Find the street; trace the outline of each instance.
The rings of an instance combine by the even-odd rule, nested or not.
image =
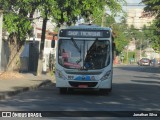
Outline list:
[[[57,111],[160,111],[160,96],[159,92],[160,88],[160,69],[155,67],[147,66],[138,66],[122,66],[114,67],[113,74],[113,85],[112,92],[106,95],[103,95],[96,91],[76,91],[63,95],[59,94],[58,88],[55,88],[55,83],[49,84],[46,86],[34,91],[25,92],[17,95],[11,98],[9,98],[0,102],[0,107],[1,111]]]

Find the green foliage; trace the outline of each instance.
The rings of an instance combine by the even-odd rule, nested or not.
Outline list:
[[[118,24],[114,23],[112,24],[112,28],[115,35],[116,50],[117,54],[121,53],[124,49],[126,45],[127,47],[128,44],[130,39],[127,39],[126,35],[127,29],[127,25],[126,24],[122,22],[122,23],[119,24],[117,23]]]
[[[160,0],[142,0],[142,2],[147,6],[143,9],[146,10],[144,11],[149,13],[153,16],[155,16],[155,18],[154,23],[150,26],[154,28],[154,30],[152,30],[152,38],[151,36],[152,41],[152,45],[155,50],[160,52],[160,11],[159,13],[160,9]]]
[[[5,27],[10,33],[12,32],[16,32],[16,33],[20,32],[21,37],[19,38],[24,38],[31,28],[31,20],[28,20],[28,17],[33,17],[33,13],[34,13],[36,9],[40,11],[43,18],[47,17],[48,18],[53,18],[53,19],[57,24],[59,26],[63,25],[64,22],[68,25],[70,25],[76,22],[77,18],[77,16],[81,16],[86,18],[88,19],[93,13],[93,16],[98,14],[103,11],[104,11],[104,6],[107,6],[111,11],[111,12],[115,14],[122,10],[120,4],[115,0],[109,0],[111,1],[105,0],[57,0],[0,0],[0,3],[5,11],[4,20]],[[122,3],[125,0],[121,0]],[[21,27],[23,28],[18,28]]]
[[[4,26],[7,30],[9,33],[13,33],[13,32],[17,34],[19,34],[19,36],[20,40],[24,40],[26,36],[28,31],[31,29],[30,22],[29,20],[25,18],[21,18],[20,16],[10,13],[8,15],[7,13],[4,17]]]
[[[31,29],[31,23],[29,19],[28,20],[27,16],[31,10],[32,9],[31,6],[29,6],[27,2],[29,2],[29,0],[28,1],[26,0],[21,0],[23,1],[17,0],[11,0],[13,1],[7,0],[0,0],[0,4],[3,4],[4,16],[4,20],[3,25],[6,30],[11,34],[14,33],[16,35],[17,39],[17,41],[24,41],[26,37]]]
[[[57,25],[59,27],[63,25],[64,23],[68,25],[72,25],[73,24],[77,21],[77,17],[79,16],[85,18],[87,19],[85,20],[89,20],[91,16],[95,19],[96,18],[101,19],[102,14],[103,17],[103,12],[101,11],[104,11],[105,6],[115,15],[119,12],[123,11],[120,5],[120,2],[124,2],[124,0],[73,0],[0,0],[0,4],[1,4],[4,11],[4,26],[6,29],[10,34],[14,33],[14,35],[16,35],[18,43],[24,40],[25,40],[26,36],[30,34],[31,30],[31,24],[33,19],[33,15],[36,10],[40,11],[41,15],[43,19],[42,35],[41,40],[42,41],[40,47],[40,55],[44,45],[45,38],[46,24],[48,19],[52,19]],[[119,40],[122,41],[124,40],[122,35],[120,35]],[[116,49],[120,51],[122,47]],[[99,18],[99,13],[102,13],[100,16]],[[121,42],[124,44],[125,46],[125,42]]]
[[[124,14],[124,10],[123,12],[122,7],[120,4],[124,4],[125,2],[125,0],[119,0],[121,1],[113,0],[103,0],[105,1],[101,0],[104,1],[99,5],[100,7],[95,8],[97,9],[92,9],[92,14],[93,12],[91,19],[92,17],[92,21],[94,24],[101,25],[102,21],[102,19],[105,19],[106,23],[105,21],[104,26],[108,26],[107,20],[111,18],[113,18],[118,15],[122,13]],[[99,3],[98,1],[97,3]]]
[[[127,64],[130,63],[131,60],[134,60],[131,62],[136,62],[136,57],[135,59],[136,54],[135,51],[128,51],[128,57],[127,54],[127,50],[123,52],[124,58],[123,62]]]
[[[160,9],[159,4],[160,6],[160,0],[142,0],[142,2],[147,6],[143,9],[147,12],[149,12],[153,14],[151,15],[156,15],[156,16],[160,15],[159,11]]]
[[[123,35],[124,34],[119,33],[119,37],[116,37],[115,41],[116,45],[116,51],[118,55],[122,50],[123,52],[124,47],[128,44],[128,42]]]
[[[153,47],[155,51],[160,52],[160,28],[157,27],[157,21],[156,19],[150,27],[151,28],[152,28],[151,35],[150,39],[151,37],[151,41],[152,47]]]
[[[152,25],[147,27],[148,26],[143,26],[142,30],[138,30],[133,27],[130,28],[129,31],[131,33],[130,38],[135,38],[136,42],[137,49],[140,49],[141,47],[142,50],[150,46],[151,47],[155,49],[153,50],[160,51],[159,48],[160,50],[160,37],[158,35],[157,30],[157,26],[156,28],[154,21]]]
[[[4,25],[8,32],[10,33],[15,32],[19,36],[20,40],[24,39],[31,29],[31,22],[28,18],[28,14],[30,18],[34,12],[37,8],[41,12],[41,16],[44,18],[53,18],[53,19],[57,24],[59,26],[63,25],[64,22],[68,25],[70,25],[76,22],[77,18],[77,16],[86,17],[84,18],[89,19],[92,14],[93,19],[96,19],[95,23],[96,23],[100,24],[101,18],[103,15],[105,7],[103,6],[107,6],[108,10],[109,8],[112,14],[117,14],[117,13],[122,11],[122,9],[120,5],[120,3],[115,0],[109,0],[111,1],[105,0],[100,0],[102,1],[96,0],[46,0],[33,0],[35,1],[27,0],[11,0],[13,1],[7,0],[0,0],[0,4],[1,2],[3,4],[3,8],[7,11],[9,10],[9,12],[6,12],[4,16]],[[116,38],[117,46],[118,44],[117,51],[120,52],[122,48],[126,45],[126,42],[124,38],[124,35],[118,32],[119,31],[121,31],[120,28],[113,28],[118,31],[116,31],[118,37]],[[113,17],[107,17],[107,18],[106,26],[115,22],[114,20],[112,23]],[[121,0],[122,3],[125,0]]]

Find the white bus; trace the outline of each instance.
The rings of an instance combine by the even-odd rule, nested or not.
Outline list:
[[[80,25],[78,26],[73,26],[63,29],[60,30],[58,36],[58,41],[56,51],[56,69],[55,73],[56,83],[56,87],[58,87],[60,91],[60,93],[65,93],[70,89],[78,88],[81,89],[85,89],[89,88],[93,89],[97,89],[104,93],[105,92],[107,93],[112,91],[112,81],[113,59],[113,43],[111,29],[106,27],[104,28],[94,25]]]

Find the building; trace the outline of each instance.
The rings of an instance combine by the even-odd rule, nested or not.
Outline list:
[[[155,18],[149,14],[146,13],[142,10],[144,9],[136,8],[131,8],[133,9],[128,9],[127,14],[127,23],[130,27],[132,24],[135,28],[139,29],[143,27],[144,25],[149,26],[153,20]]]
[[[155,17],[153,16],[148,12],[143,12],[145,11],[141,8],[131,8],[133,9],[128,9],[127,13],[127,17],[126,24],[127,22],[128,26],[132,26],[133,25],[135,29],[139,29],[139,30],[143,28],[144,24],[146,26],[150,26]],[[146,54],[148,58],[158,57],[156,52],[153,50],[150,49],[152,48],[148,48],[145,50],[144,51]],[[134,51],[132,50],[136,49],[135,42],[133,41],[132,40],[129,44],[128,48],[130,51]],[[138,54],[141,54],[142,53],[140,49],[140,53]],[[141,59],[141,55],[139,55],[140,57]]]
[[[25,46],[20,56],[21,58],[22,67],[22,71],[36,71],[38,60],[40,44],[42,32],[42,28],[43,20],[40,16],[40,15],[39,11],[36,11],[33,17],[33,23],[32,21],[33,31],[33,36],[28,36],[28,38],[26,40]],[[49,58],[50,54],[54,54],[54,53],[55,50],[53,46],[55,45],[55,40],[57,40],[56,36],[55,38],[54,36],[58,35],[57,34],[54,30],[56,26],[56,24],[51,22],[51,20],[49,20],[47,21],[46,32],[46,37],[44,47],[44,58],[43,71],[46,72],[48,68],[49,64]],[[5,46],[4,45],[4,41],[2,44],[2,31],[1,33],[2,29],[2,21],[1,10],[0,13],[0,48],[0,70],[5,70],[8,63],[8,60],[5,59],[9,58],[9,52],[5,52],[9,50],[9,48]],[[3,39],[8,39],[8,34],[3,29]],[[3,60],[1,60],[2,57]],[[2,48],[3,46],[3,49],[1,49]],[[4,51],[1,51],[2,50]]]
[[[3,16],[3,12],[0,8],[0,72],[2,69],[2,26]]]
[[[136,48],[135,40],[131,40],[128,45],[128,50],[130,51],[134,51]]]
[[[160,57],[158,53],[155,52],[153,48],[151,48],[149,47],[145,49],[144,52],[147,58],[151,59],[158,58]]]

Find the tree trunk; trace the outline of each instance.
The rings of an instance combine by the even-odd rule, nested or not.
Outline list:
[[[42,73],[43,66],[44,60],[43,55],[45,40],[46,27],[47,23],[47,14],[46,16],[43,20],[42,31],[41,41],[40,45],[40,49],[38,63],[37,76],[40,76]]]
[[[9,48],[10,53],[9,58],[8,64],[6,70],[7,71],[19,71],[20,65],[20,55],[23,49],[23,46],[22,48],[23,45],[19,46],[17,40],[16,34],[13,33],[13,34],[9,36],[8,46]]]

